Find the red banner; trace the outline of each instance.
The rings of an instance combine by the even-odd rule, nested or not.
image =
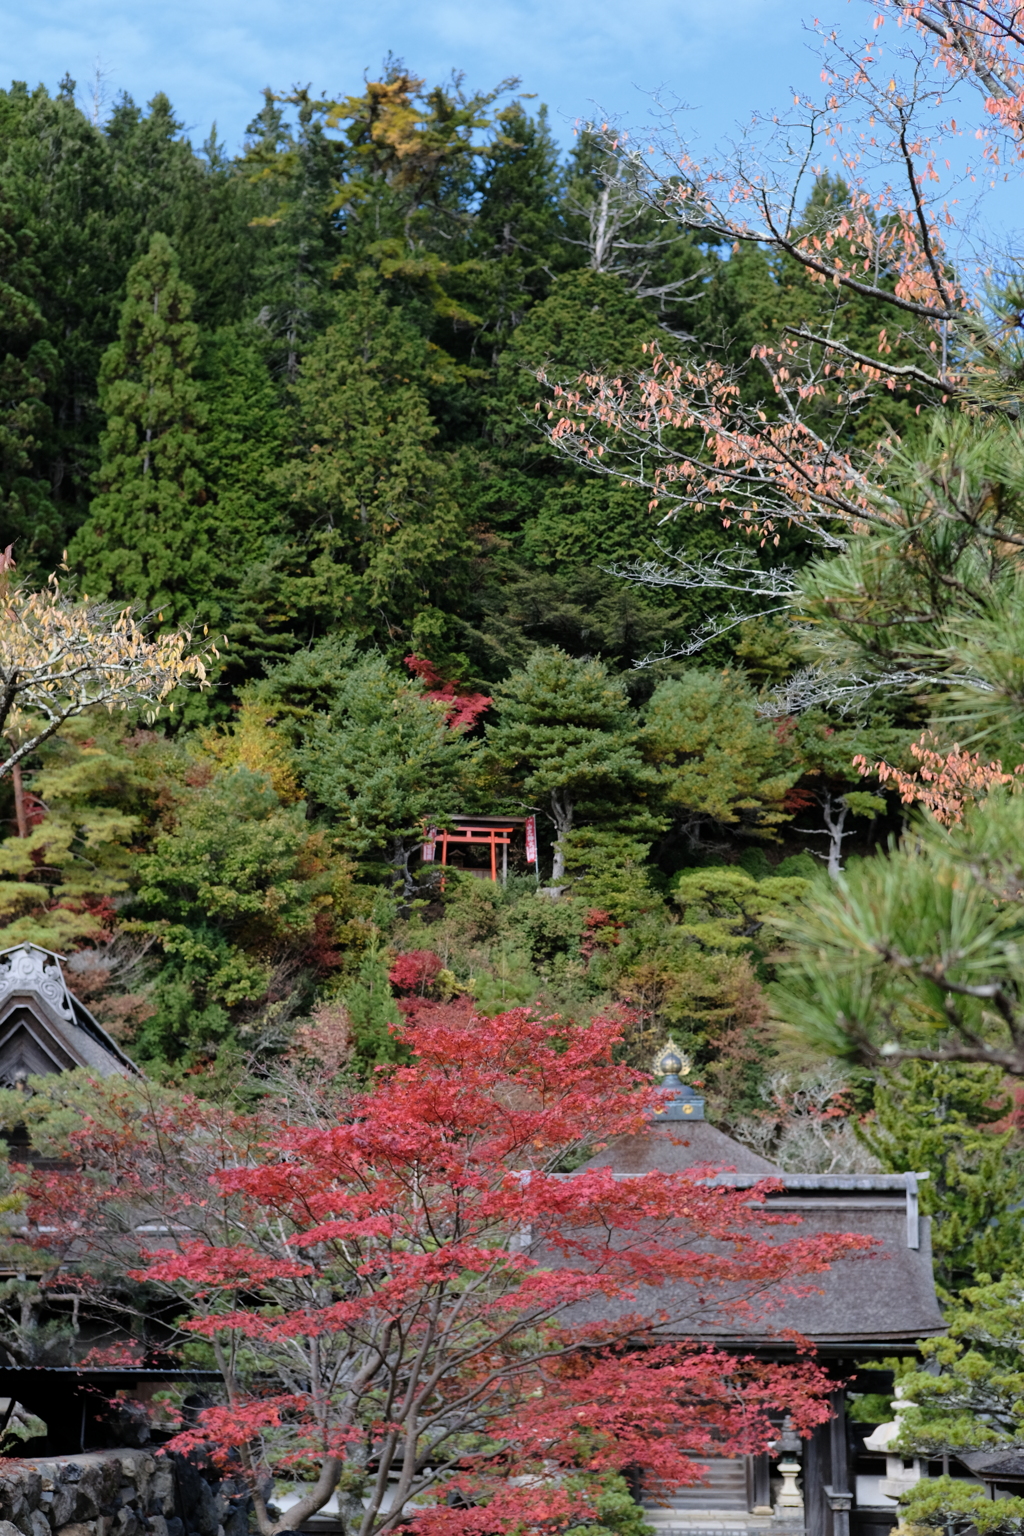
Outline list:
[[[526,819],[525,826],[526,858],[528,863],[536,865],[538,860],[536,817],[531,816]]]

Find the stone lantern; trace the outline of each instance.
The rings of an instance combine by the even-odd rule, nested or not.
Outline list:
[[[803,1495],[797,1483],[801,1468],[800,1460],[801,1442],[793,1428],[791,1418],[787,1414],[780,1437],[775,1443],[775,1450],[779,1453],[778,1470],[784,1481],[777,1499],[774,1512],[776,1519],[797,1522],[802,1521],[804,1506]]]
[[[864,1443],[865,1451],[886,1454],[886,1477],[880,1481],[879,1491],[888,1498],[898,1499],[916,1485],[928,1473],[925,1461],[918,1457],[906,1458],[892,1448],[899,1438],[903,1426],[902,1421],[907,1411],[918,1405],[904,1396],[904,1389],[898,1384],[895,1389],[894,1420],[878,1425]]]

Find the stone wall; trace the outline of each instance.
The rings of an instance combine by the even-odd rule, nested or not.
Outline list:
[[[70,1456],[0,1460],[0,1536],[246,1536],[249,1526],[250,1499],[240,1484],[203,1472],[181,1456],[155,1454],[146,1448],[88,1452]]]

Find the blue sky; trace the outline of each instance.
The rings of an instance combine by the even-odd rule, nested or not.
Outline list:
[[[389,49],[432,84],[461,69],[470,87],[488,88],[511,74],[550,108],[554,134],[568,145],[576,119],[607,116],[637,130],[653,118],[653,92],[687,104],[684,129],[702,157],[755,111],[789,106],[792,89],[818,96],[820,66],[804,21],[814,14],[849,34],[865,34],[873,12],[862,0],[643,0],[456,0],[201,0],[178,0],[175,5],[129,0],[0,0],[0,83],[18,79],[54,89],[66,70],[78,81],[78,103],[89,112],[97,68],[106,108],[123,89],[143,105],[157,90],[166,90],[195,143],[204,141],[213,122],[229,153],[237,150],[266,84],[280,91],[299,83],[336,96],[359,90],[364,70],[375,76]],[[1017,179],[985,195],[979,234],[1003,249],[1020,249],[1023,208]]]
[[[140,102],[165,89],[197,142],[205,138],[213,118],[229,150],[236,149],[265,84],[281,90],[299,82],[333,94],[358,90],[364,68],[375,74],[389,48],[432,82],[459,67],[471,86],[490,86],[511,73],[551,108],[553,129],[567,142],[575,118],[609,113],[639,125],[649,109],[648,93],[663,86],[695,108],[690,121],[706,147],[754,109],[786,101],[791,84],[811,90],[817,82],[817,66],[806,45],[801,0],[627,0],[358,0],[329,5],[315,0],[183,0],[174,5],[115,0],[0,0],[0,82],[21,79],[53,89],[66,70],[78,81],[79,103],[89,110],[92,82],[99,64],[108,100],[124,89]],[[837,10],[853,20],[848,5],[838,0]]]

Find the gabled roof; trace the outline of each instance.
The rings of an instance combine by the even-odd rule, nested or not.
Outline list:
[[[68,988],[60,964],[62,957],[33,944],[23,944],[0,952],[0,1083],[10,1086],[23,1081],[28,1076],[85,1067],[104,1077],[120,1074],[140,1075],[137,1067]]]

